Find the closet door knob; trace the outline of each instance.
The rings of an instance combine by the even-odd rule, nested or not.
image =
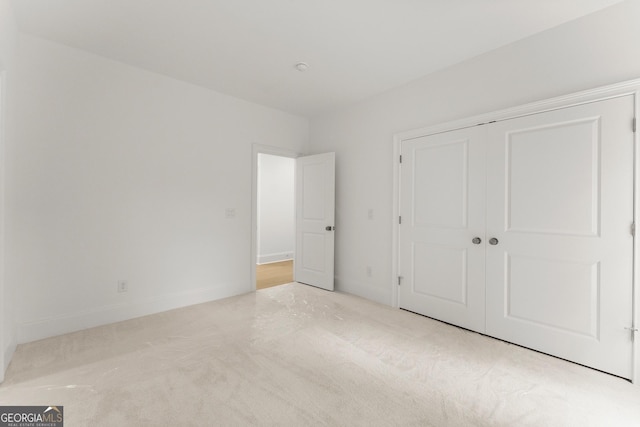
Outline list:
[[[496,238],[492,238],[489,240],[489,244],[492,245],[497,245],[499,242],[500,241]]]
[[[481,243],[482,241],[483,240],[479,237],[475,237],[472,239],[472,243],[477,245]]]

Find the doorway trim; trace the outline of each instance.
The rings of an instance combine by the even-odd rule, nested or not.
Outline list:
[[[258,220],[257,205],[258,175],[258,154],[265,154],[291,158],[299,158],[302,154],[295,151],[283,148],[258,144],[252,144],[252,179],[251,184],[252,188],[251,211],[251,238],[250,261],[250,283],[247,291],[251,292],[256,290],[256,272],[257,250],[257,224]],[[294,249],[294,263],[295,261],[295,247]]]
[[[7,286],[5,278],[5,237],[6,233],[5,226],[5,195],[6,191],[5,186],[6,179],[5,174],[5,168],[7,137],[6,131],[7,123],[8,99],[7,70],[0,61],[0,384],[4,381],[6,371],[12,358],[17,346],[16,339],[16,330],[13,311],[7,311],[7,305],[6,301],[15,301],[15,292]]]
[[[398,287],[402,275],[399,256],[400,234],[400,227],[399,223],[401,194],[400,190],[401,178],[401,166],[402,142],[416,138],[484,124],[494,121],[501,121],[578,105],[593,102],[629,95],[634,96],[635,111],[634,160],[633,220],[636,225],[640,224],[640,172],[638,168],[640,161],[640,125],[637,120],[640,113],[640,79],[632,80],[544,100],[449,122],[398,133],[393,136],[393,201],[392,232],[392,269],[391,286],[392,304],[394,308],[399,308]],[[634,236],[633,248],[632,311],[633,327],[640,328],[640,263],[640,240]],[[633,345],[633,364],[631,381],[636,385],[640,385],[640,332],[637,332]]]
[[[4,213],[4,173],[5,119],[5,103],[4,99],[5,87],[5,72],[0,63],[0,200],[2,203],[0,206],[0,384],[4,381],[5,372],[8,367],[8,363],[11,358],[12,352],[11,347],[5,342],[6,338],[7,325],[6,324],[5,302],[7,297],[5,288],[4,275],[4,229],[3,225]]]

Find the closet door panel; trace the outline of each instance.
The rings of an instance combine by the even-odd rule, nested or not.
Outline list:
[[[493,336],[628,378],[631,374],[632,340],[627,327],[631,326],[632,306],[632,238],[630,228],[633,221],[633,132],[630,126],[634,110],[632,96],[626,96],[494,123],[488,127],[487,164],[487,239],[495,238],[494,245],[487,245],[486,294],[486,333]]]
[[[399,292],[399,304],[402,308],[476,331],[484,332],[484,260],[485,144],[486,130],[482,126],[413,139],[402,143],[401,207],[402,223],[400,227],[400,270],[403,277]],[[472,243],[476,236],[483,242],[477,244]]]

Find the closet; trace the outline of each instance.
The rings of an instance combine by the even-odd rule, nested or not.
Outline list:
[[[631,94],[564,107],[449,131],[405,138],[399,143],[402,156],[399,186],[398,271],[403,280],[398,288],[398,307],[626,378],[633,377],[633,294],[634,134],[635,97]]]

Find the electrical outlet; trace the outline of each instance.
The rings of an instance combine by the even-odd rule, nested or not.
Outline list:
[[[225,217],[228,219],[235,218],[236,216],[236,209],[234,208],[226,208],[225,213]]]
[[[128,290],[128,283],[125,281],[118,281],[117,286],[117,292],[120,293],[127,292]]]
[[[374,210],[371,208],[369,208],[368,211],[368,218],[369,220],[373,220],[374,218]]]
[[[372,268],[371,266],[367,266],[366,269],[366,274],[368,278],[372,277]]]

